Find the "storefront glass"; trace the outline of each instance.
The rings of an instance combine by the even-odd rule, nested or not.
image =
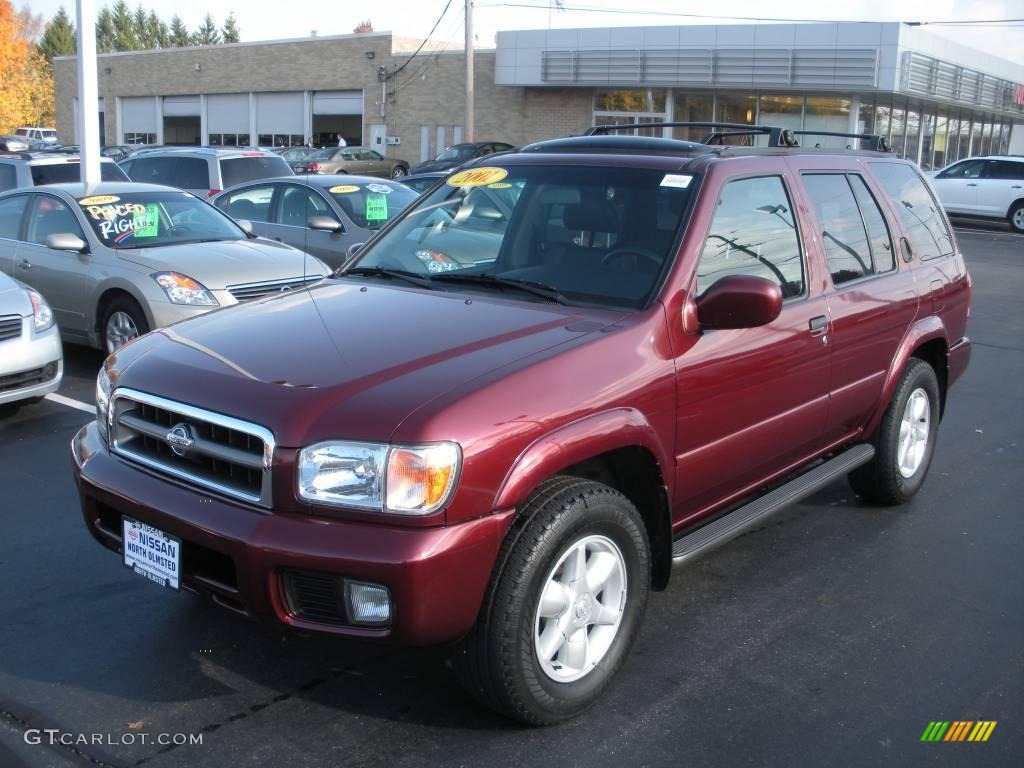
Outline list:
[[[850,99],[827,96],[807,96],[806,101],[804,130],[813,131],[836,132],[845,132],[849,130]],[[823,148],[843,148],[855,141],[848,138],[810,135],[804,138],[802,143],[806,146],[819,146]]]
[[[904,156],[905,144],[905,110],[901,107],[894,104],[891,113],[890,141],[893,151],[900,156]]]
[[[599,125],[619,125],[661,123],[665,121],[667,89],[632,89],[610,90],[599,89],[595,91],[594,104],[594,124]],[[662,129],[638,129],[633,131],[619,131],[618,135],[637,135],[658,136],[662,135]]]
[[[673,121],[708,122],[713,119],[714,96],[710,93],[689,93],[678,91],[674,92]],[[673,133],[673,138],[699,142],[707,133],[709,129],[699,128],[674,128]]]
[[[757,100],[755,96],[750,95],[719,92],[716,104],[716,114],[714,119],[718,122],[728,123],[755,124],[757,109]],[[749,145],[753,143],[751,136],[743,136],[732,138],[725,138],[724,143],[728,144]]]
[[[931,164],[932,168],[936,170],[945,166],[946,162],[946,154],[948,150],[948,144],[949,118],[944,114],[940,114],[936,118],[932,142],[933,154]]]
[[[913,162],[918,162],[919,158],[919,145],[921,134],[921,114],[915,106],[907,109],[906,118],[906,138],[903,152],[903,156]]]

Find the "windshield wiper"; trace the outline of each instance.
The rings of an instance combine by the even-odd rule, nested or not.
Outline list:
[[[487,286],[506,287],[519,290],[559,304],[567,304],[568,300],[557,288],[540,282],[513,278],[501,277],[491,274],[462,274],[454,272],[447,272],[433,275],[432,280],[436,282],[457,282]]]
[[[339,278],[347,275],[358,276],[369,276],[399,279],[420,287],[429,288],[433,287],[430,279],[406,270],[386,268],[377,266],[355,266],[335,274]]]

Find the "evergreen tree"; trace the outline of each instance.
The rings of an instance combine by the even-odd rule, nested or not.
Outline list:
[[[50,63],[54,57],[60,56],[74,55],[76,51],[76,33],[75,28],[63,7],[60,7],[54,17],[47,25],[38,45],[38,49],[41,55]]]
[[[203,23],[194,35],[194,44],[199,45],[217,45],[221,42],[220,38],[220,34],[214,23],[212,16],[208,13],[205,17]]]
[[[139,49],[146,50],[151,49],[156,47],[156,42],[150,33],[147,13],[140,3],[134,12],[132,25]]]
[[[108,53],[116,50],[117,38],[112,15],[109,8],[104,7],[98,15],[96,26],[96,44],[98,53]]]
[[[133,15],[129,9],[125,0],[120,0],[112,7],[112,18],[115,34],[115,51],[131,51],[139,49],[139,42],[136,33]]]
[[[158,17],[152,10],[148,15],[147,24],[148,33],[155,47],[164,48],[170,47],[170,34],[167,24]]]
[[[179,16],[175,15],[171,20],[169,45],[176,47],[184,47],[192,44],[192,37],[187,28]]]
[[[222,43],[236,43],[240,42],[240,30],[233,12],[231,12],[224,23],[222,31]]]

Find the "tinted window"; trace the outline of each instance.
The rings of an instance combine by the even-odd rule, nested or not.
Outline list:
[[[943,179],[970,178],[980,178],[986,161],[980,160],[969,160],[954,165],[938,174],[937,178]]]
[[[852,174],[847,177],[852,187],[860,209],[867,231],[873,266],[876,273],[890,271],[895,269],[895,253],[888,227],[877,201],[872,194],[861,176]]]
[[[0,163],[0,190],[5,190],[12,189],[17,187],[17,172],[14,165],[7,163]]]
[[[215,204],[236,220],[245,220],[263,222],[270,222],[271,201],[274,189],[273,185],[251,187],[220,197]]]
[[[923,260],[953,253],[953,241],[939,207],[921,177],[908,165],[886,162],[871,162],[871,167],[902,221],[915,253]]]
[[[802,257],[791,205],[781,178],[773,176],[727,182],[722,190],[697,269],[697,292],[701,293],[719,279],[728,275],[750,275],[765,278],[780,285],[784,299],[798,296],[804,292],[804,274]]]
[[[171,185],[182,189],[210,189],[209,168],[206,159],[182,157],[178,159],[172,179]]]
[[[28,199],[26,194],[0,200],[0,238],[19,239],[22,216]]]
[[[48,184],[69,183],[81,181],[81,167],[79,162],[69,163],[43,164],[30,166],[34,186],[39,186]],[[128,181],[127,176],[115,163],[103,162],[101,168],[101,181]]]
[[[223,187],[227,188],[242,183],[281,176],[289,176],[294,175],[290,167],[284,159],[279,156],[259,156],[235,158],[221,160],[220,164]]]
[[[27,242],[45,245],[47,237],[56,234],[73,234],[80,237],[84,240],[84,234],[73,212],[60,199],[47,195],[39,195],[34,209],[29,218],[27,232]]]
[[[380,182],[371,184],[343,185],[332,187],[328,190],[338,205],[355,225],[361,228],[375,230],[381,228],[416,199],[417,195],[401,184]],[[468,227],[472,226],[468,220],[462,223]]]
[[[835,285],[873,273],[866,231],[855,198],[845,175],[839,174],[817,174],[804,176],[804,183],[813,204],[829,269]]]
[[[131,180],[136,182],[172,185],[172,180],[177,158],[148,156],[134,159],[131,169]]]
[[[318,194],[304,187],[289,184],[284,186],[278,208],[277,222],[283,225],[305,228],[309,217],[321,215],[326,215],[336,220],[337,218],[324,199]]]
[[[1012,180],[1024,180],[1024,162],[1003,160],[994,160],[987,163],[984,175],[985,178]]]

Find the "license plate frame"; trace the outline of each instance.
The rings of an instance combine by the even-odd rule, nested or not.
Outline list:
[[[123,565],[142,577],[175,591],[180,591],[181,555],[181,540],[153,526],[126,516],[122,516]]]

